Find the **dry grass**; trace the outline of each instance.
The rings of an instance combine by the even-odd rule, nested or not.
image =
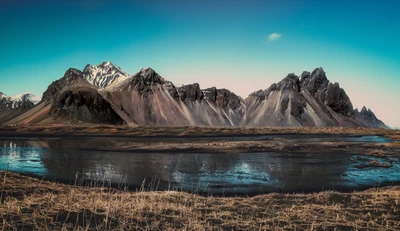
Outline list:
[[[179,192],[123,192],[107,188],[93,188],[72,186],[48,182],[11,173],[5,178],[5,172],[0,172],[0,182],[4,182],[4,200],[0,207],[0,226],[2,230],[164,230],[400,230],[400,187],[395,187],[350,193],[325,192],[314,194],[270,194],[247,198],[219,198],[205,197]]]
[[[289,133],[304,134],[341,134],[364,135],[382,135],[396,140],[400,140],[400,130],[361,128],[331,127],[325,128],[310,127],[296,128],[286,128],[268,127],[260,128],[238,127],[234,128],[224,127],[197,127],[193,126],[171,127],[136,127],[132,128],[124,126],[106,126],[96,125],[68,126],[60,125],[38,126],[27,126],[23,125],[19,126],[0,126],[0,134],[6,134],[4,135],[14,134],[25,135],[29,134],[52,135],[103,135],[118,136],[122,135],[127,136],[204,136],[227,135],[246,135],[269,134],[285,134]]]

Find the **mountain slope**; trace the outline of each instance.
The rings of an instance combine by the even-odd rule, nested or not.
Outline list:
[[[35,106],[31,105],[25,110],[11,117],[4,117],[0,122],[8,124],[52,124],[56,123],[67,124],[87,123],[92,124],[120,124],[125,123],[129,126],[222,126],[226,127],[245,126],[263,127],[267,126],[286,127],[302,127],[306,126],[327,127],[331,126],[376,127],[385,128],[384,123],[375,117],[373,112],[364,108],[360,111],[354,110],[351,102],[344,89],[337,83],[331,83],[322,68],[318,68],[311,72],[303,72],[300,77],[290,74],[282,80],[266,89],[257,91],[251,94],[244,100],[227,89],[218,89],[214,87],[202,89],[198,83],[190,84],[177,87],[171,82],[163,78],[151,68],[143,68],[137,73],[131,76],[110,62],[104,62],[95,66],[87,65],[83,71],[71,68],[67,71],[63,77],[53,82],[43,94],[42,100]],[[14,107],[9,102],[7,107]],[[18,108],[24,108],[22,103]],[[0,100],[4,98],[0,93]]]
[[[251,94],[245,101],[247,109],[247,116],[243,121],[243,125],[248,126],[267,126],[290,127],[315,126],[319,127],[336,126],[358,126],[362,127],[366,126],[354,116],[353,107],[349,98],[343,89],[336,83],[332,84],[327,78],[323,68],[317,68],[311,73],[305,72],[299,77],[293,74],[289,74],[286,78],[276,84],[272,84],[268,89],[258,91]]]
[[[41,102],[32,109],[25,113],[7,122],[7,124],[31,123],[35,124],[70,123],[91,123],[114,124],[121,124],[123,121],[115,112],[107,101],[102,98],[98,91],[97,87],[89,83],[85,78],[84,73],[76,69],[70,68],[61,79],[53,82],[43,94]]]
[[[198,84],[191,84],[176,88],[173,83],[168,81],[163,78],[151,68],[143,68],[142,70],[109,90],[101,91],[104,97],[110,102],[114,109],[128,125],[133,126],[139,125],[152,126],[181,126],[186,125],[209,126],[232,126],[231,117],[236,113],[230,112],[230,116],[225,113],[215,102],[210,102],[206,99]]]

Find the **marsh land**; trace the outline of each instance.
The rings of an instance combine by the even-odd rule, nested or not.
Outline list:
[[[286,229],[293,230],[314,229],[379,229],[399,230],[400,176],[400,130],[352,128],[212,128],[190,127],[143,127],[133,128],[110,126],[60,126],[43,127],[25,126],[5,126],[0,128],[2,199],[1,216],[3,229],[102,229],[127,229],[150,230],[180,229],[193,230],[263,230]]]

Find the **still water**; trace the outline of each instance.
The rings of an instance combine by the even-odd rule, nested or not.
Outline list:
[[[51,180],[74,184],[101,183],[110,183],[123,189],[136,190],[141,187],[148,189],[167,190],[178,190],[208,194],[241,195],[251,195],[269,192],[311,192],[332,189],[345,191],[400,183],[400,169],[399,160],[393,160],[393,166],[389,168],[357,168],[357,153],[348,152],[328,153],[330,152],[301,153],[289,152],[229,153],[225,154],[217,153],[134,153],[96,150],[96,148],[108,148],[139,143],[148,145],[173,142],[174,143],[214,139],[230,141],[251,140],[267,140],[277,138],[284,138],[286,142],[337,142],[342,141],[363,143],[368,142],[389,142],[385,138],[377,136],[363,136],[285,135],[276,136],[270,135],[253,137],[175,138],[160,138],[78,137],[48,138],[0,137],[0,170],[4,170],[8,164],[8,171],[41,177]]]

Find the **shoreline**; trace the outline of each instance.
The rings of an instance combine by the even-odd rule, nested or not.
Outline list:
[[[77,178],[79,179],[50,179],[44,176],[36,175],[32,173],[21,173],[8,171],[7,174],[19,175],[24,178],[30,178],[49,183],[60,184],[68,187],[82,187],[91,189],[95,189],[97,187],[110,189],[128,193],[135,193],[139,191],[144,192],[170,192],[185,193],[202,197],[233,198],[245,198],[254,197],[271,194],[280,194],[278,195],[295,194],[308,195],[322,193],[328,191],[338,193],[358,193],[374,189],[378,190],[395,187],[400,187],[400,180],[384,183],[377,185],[361,185],[354,187],[347,187],[327,188],[318,190],[312,189],[304,190],[306,189],[291,189],[277,188],[273,191],[253,192],[249,193],[245,192],[225,192],[221,193],[217,192],[211,192],[206,189],[200,190],[202,189],[184,191],[178,188],[166,189],[164,190],[154,189],[154,181],[147,182],[147,184],[136,184],[138,185],[131,184],[97,180],[99,181]],[[0,170],[0,175],[6,172],[4,170]],[[216,186],[212,188],[219,188]]]

